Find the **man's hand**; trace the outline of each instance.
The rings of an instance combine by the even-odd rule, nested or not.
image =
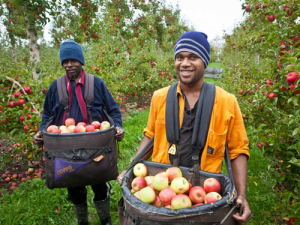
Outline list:
[[[43,145],[42,135],[42,131],[38,131],[36,134],[35,136],[34,134],[33,140],[35,144],[39,147],[42,147]]]
[[[238,213],[234,215],[233,216],[235,220],[236,220],[239,225],[244,225],[250,220],[252,216],[250,208],[246,199],[241,196],[238,196],[237,200],[237,204],[241,206],[239,207],[242,207],[242,215],[241,215]]]
[[[121,186],[122,180],[124,176],[127,171],[128,170],[125,170],[120,173],[122,174],[119,174],[119,176],[117,178],[118,181]]]
[[[121,141],[122,140],[124,136],[124,132],[122,128],[118,127],[115,128],[116,132],[115,137],[118,141]]]

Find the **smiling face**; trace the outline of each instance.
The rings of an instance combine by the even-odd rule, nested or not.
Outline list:
[[[82,65],[79,61],[72,59],[67,59],[63,61],[63,67],[64,67],[67,74],[70,80],[75,80],[79,79],[80,76],[82,72]]]
[[[175,69],[179,77],[181,84],[187,86],[192,86],[203,83],[204,79],[204,75],[205,65],[201,58],[197,55],[189,52],[181,52],[176,55],[175,60]]]

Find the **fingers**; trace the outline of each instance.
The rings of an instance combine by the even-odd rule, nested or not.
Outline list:
[[[42,147],[43,146],[42,133],[41,131],[38,131],[36,134],[35,136],[34,134],[33,141],[38,147]]]
[[[250,208],[248,204],[247,200],[239,197],[237,200],[237,204],[239,204],[242,209],[242,215],[241,215],[238,213],[234,215],[233,216],[235,220],[236,220],[239,225],[243,225],[247,223],[251,218],[252,216]]]
[[[115,136],[118,141],[121,141],[122,140],[124,136],[124,132],[122,128],[118,127],[116,127],[116,132]]]
[[[118,181],[120,185],[122,184],[122,180],[127,170],[122,171],[121,173],[117,178]]]

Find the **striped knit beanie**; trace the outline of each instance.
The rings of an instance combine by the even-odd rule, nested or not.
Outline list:
[[[203,61],[205,65],[206,68],[210,60],[210,46],[208,41],[207,40],[207,35],[204,33],[195,31],[191,31],[189,32],[185,32],[177,41],[174,48],[174,54],[175,58],[176,56],[179,52],[184,52],[184,51],[193,53],[199,56]]]

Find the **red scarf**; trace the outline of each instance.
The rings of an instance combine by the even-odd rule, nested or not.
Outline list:
[[[84,69],[82,69],[82,73],[79,80],[76,83],[75,89],[78,101],[84,120],[85,123],[87,123],[87,114],[85,101],[84,101],[81,88],[84,86],[84,81],[85,73]],[[67,89],[69,93],[69,110],[71,109],[72,101],[72,86],[70,82],[67,74],[65,75],[66,79]],[[63,123],[65,122],[66,118],[66,112],[64,112]]]

